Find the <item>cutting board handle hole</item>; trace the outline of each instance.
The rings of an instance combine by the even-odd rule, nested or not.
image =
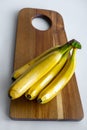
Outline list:
[[[44,15],[38,15],[32,18],[32,24],[34,28],[41,31],[45,31],[49,29],[51,27],[52,23],[52,21],[50,20],[51,19]]]

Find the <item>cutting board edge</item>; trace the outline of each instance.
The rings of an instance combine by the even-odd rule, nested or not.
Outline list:
[[[66,119],[54,119],[56,118],[52,119],[45,119],[39,118],[41,119],[37,119],[31,118],[33,119],[29,118],[20,118],[12,117],[9,113],[9,117],[11,120],[20,121],[63,121],[61,122],[66,121],[70,121],[70,122],[74,121],[72,122],[77,121],[77,122],[81,121],[84,117],[84,115],[79,118],[74,118],[70,119],[72,118],[68,119],[70,118]]]

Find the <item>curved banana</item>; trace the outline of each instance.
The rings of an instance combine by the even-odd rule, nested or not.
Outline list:
[[[43,88],[45,88],[48,83],[50,83],[50,82],[57,74],[62,68],[66,62],[68,58],[69,52],[66,52],[62,57],[60,61],[45,75],[37,82],[25,93],[25,97],[30,100],[31,100],[35,99]]]
[[[73,53],[72,54],[69,58],[67,63],[66,63],[64,67],[52,82],[43,90],[42,90],[37,99],[37,101],[41,103],[42,104],[46,103],[53,99],[58,93],[60,90],[64,88],[64,87],[68,82],[71,78],[75,70],[76,64],[76,50],[78,49],[73,49]]]
[[[72,44],[72,46],[77,46],[75,44],[77,41],[73,39],[74,40],[72,40],[61,46],[56,46],[49,49],[44,52],[32,60],[30,61],[26,64],[21,67],[15,71],[14,72],[12,76],[13,79],[17,79],[19,77],[26,71],[30,68],[30,70],[32,66],[34,66],[40,62],[41,58],[42,58],[49,54],[50,53],[59,49],[63,46],[68,44]]]

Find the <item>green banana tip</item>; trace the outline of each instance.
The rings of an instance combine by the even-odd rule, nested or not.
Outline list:
[[[73,39],[70,41],[68,42],[71,43],[71,44],[74,48],[81,49],[82,47],[80,42],[74,39]]]

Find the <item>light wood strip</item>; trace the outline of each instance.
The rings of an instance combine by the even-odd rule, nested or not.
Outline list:
[[[62,97],[62,93],[60,91],[59,94],[57,96],[57,107],[58,115],[58,119],[62,120],[63,118],[64,120],[63,108]]]

